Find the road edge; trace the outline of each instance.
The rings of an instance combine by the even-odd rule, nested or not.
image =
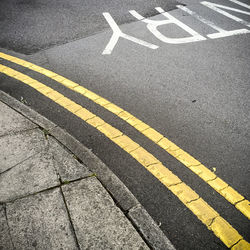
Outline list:
[[[130,220],[132,224],[139,233],[143,239],[151,249],[175,250],[175,248],[165,234],[161,230],[161,229],[135,197],[118,177],[92,152],[67,132],[43,116],[4,92],[0,90],[0,100],[8,106],[15,110],[31,121],[36,124],[42,129],[46,131],[71,152],[91,171],[96,174],[96,178],[101,182],[104,187],[109,193],[118,207],[122,210],[126,217]]]

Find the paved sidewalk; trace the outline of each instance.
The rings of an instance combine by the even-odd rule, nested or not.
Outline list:
[[[89,170],[79,159],[45,129],[36,124],[4,103],[0,101],[0,145],[1,149],[0,160],[0,249],[10,250],[15,249],[122,249],[174,249],[168,239],[161,236],[155,244],[153,236],[143,235],[143,230],[148,227],[149,231],[155,231],[155,226],[153,222],[150,230],[145,219],[141,220],[136,205],[127,215],[116,204],[108,191],[99,180],[97,175]]]

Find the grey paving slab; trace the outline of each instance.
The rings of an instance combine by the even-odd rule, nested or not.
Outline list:
[[[37,153],[41,152],[45,147],[47,145],[47,141],[44,135],[40,129],[31,130],[25,131],[21,133],[0,137],[1,152],[0,157],[0,173],[1,173],[7,170]]]
[[[15,111],[11,108],[9,107],[5,104],[1,102],[0,103],[0,136],[19,131],[30,129],[37,127],[38,126],[31,122],[20,114]]]
[[[148,247],[128,220],[115,204],[109,195],[97,179],[93,177],[66,185],[62,188],[72,221],[81,249],[148,249]]]
[[[126,211],[139,204],[137,200],[132,194],[129,190],[111,170],[95,155],[87,148],[81,143],[72,136],[59,127],[50,130],[50,133],[64,144],[81,159],[81,160],[92,172],[96,174],[98,178],[108,191],[114,197],[116,201],[123,210]]]
[[[64,202],[59,188],[24,198],[11,203],[7,203],[6,209],[12,240],[15,248],[20,250],[37,249],[47,250],[58,249],[77,249],[76,243],[68,217]]]
[[[4,209],[4,208],[5,207],[0,205],[0,249],[3,250],[10,250],[14,249],[11,241],[10,234],[6,217]]]
[[[8,201],[37,192],[53,187],[60,184],[60,182],[54,167],[55,161],[52,156],[46,152],[45,152],[35,155],[37,156],[32,157],[6,172],[0,175],[0,202],[4,202]]]
[[[92,173],[87,169],[85,165],[81,164],[78,160],[76,160],[75,156],[66,149],[65,149],[63,145],[59,144],[53,137],[49,136],[48,138],[49,144],[49,154],[51,154],[55,162],[55,167],[62,181],[63,182],[70,181],[86,177],[92,175]]]
[[[2,91],[0,91],[0,97],[1,101],[8,105],[7,106],[11,107],[18,112],[22,114],[26,117],[32,122],[33,122],[39,126],[40,127],[45,128],[48,130],[52,129],[52,128],[56,127],[56,125],[44,117],[40,115],[35,111],[30,108],[30,107],[25,105],[19,101],[13,98],[10,98],[8,94],[7,94]],[[24,71],[28,70],[25,68],[20,68],[19,71],[22,72],[27,73]],[[35,56],[34,54],[34,58],[39,58],[39,56],[37,53]],[[39,63],[41,61],[42,63],[42,59],[38,59]],[[20,56],[18,55],[17,55],[15,56]]]

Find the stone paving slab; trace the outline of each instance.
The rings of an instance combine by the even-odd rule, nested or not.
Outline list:
[[[148,247],[134,228],[118,207],[116,206],[108,193],[96,178],[91,177],[63,186],[62,188],[76,234],[81,249],[148,249]]]
[[[6,202],[15,199],[19,197],[26,196],[30,194],[56,186],[60,185],[59,179],[55,170],[54,165],[54,161],[52,157],[45,152],[43,152],[19,164],[15,167],[4,173],[0,175],[0,202]]]
[[[51,190],[21,199],[17,200],[12,203],[7,203],[6,207],[6,211],[14,248],[20,250],[39,249],[43,250],[62,249],[78,249],[74,235],[63,199],[60,188]]]
[[[5,202],[50,188],[60,185],[60,181],[67,182],[91,176],[92,174],[86,167],[75,159],[73,154],[71,154],[53,138],[49,136],[42,136],[41,138],[47,146],[43,149],[39,148],[34,150],[42,150],[42,152],[34,155],[25,160],[21,157],[21,162],[19,163],[15,161],[16,165],[0,175],[0,202]],[[2,150],[2,157],[6,157],[6,162],[2,164],[8,165],[8,160],[12,162],[12,158],[9,158],[8,151],[6,150]],[[22,145],[20,141],[20,149],[26,148],[27,144],[25,141]],[[2,140],[9,138],[6,135]],[[16,135],[10,137],[16,139]],[[16,156],[15,151],[12,155]],[[44,134],[38,131],[38,134]],[[25,131],[25,134],[29,131]]]
[[[47,144],[47,140],[46,140],[43,132],[39,129],[30,130],[21,132],[17,134],[13,134],[0,137],[1,152],[0,157],[0,173],[1,173],[13,167],[17,164],[40,152],[44,149]]]
[[[75,156],[66,149],[58,142],[52,137],[48,136],[49,147],[48,148],[48,154],[51,154],[55,163],[55,168],[57,171],[60,177],[62,182],[66,182],[70,181],[75,180],[93,175],[93,173],[87,169],[87,167],[76,160]]]
[[[7,105],[1,102],[0,103],[0,118],[1,122],[0,131],[0,136],[16,132],[24,130],[36,128],[38,126],[37,125],[31,122],[23,116],[7,106]]]

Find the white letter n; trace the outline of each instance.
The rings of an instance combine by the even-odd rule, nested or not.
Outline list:
[[[213,3],[211,2],[203,1],[200,3],[219,13],[240,23],[249,27],[250,27],[250,23],[244,20],[229,13],[223,10],[223,9],[232,11],[243,14],[250,15],[250,12],[249,12],[234,8],[223,5]],[[228,0],[230,1],[238,4],[243,6],[244,7],[249,8],[249,5],[240,3],[239,1],[235,0]]]

